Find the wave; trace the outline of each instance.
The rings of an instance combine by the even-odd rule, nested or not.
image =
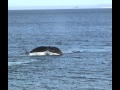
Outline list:
[[[79,49],[79,48],[71,48],[71,49],[65,51],[64,50],[62,51],[63,52],[63,57],[65,54],[93,53],[93,52],[112,52],[112,47],[104,47],[104,48],[86,48],[86,49],[84,48],[84,49]],[[33,57],[33,58],[24,58],[25,60],[23,61],[23,60],[22,61],[17,61],[16,63],[15,61],[12,62],[12,61],[11,62],[8,62],[8,66],[13,66],[13,65],[20,65],[20,64],[30,63],[30,62],[35,62],[37,60],[38,61],[38,60],[44,60],[44,59],[47,59],[48,57],[46,58],[45,57]],[[20,59],[21,60],[21,58],[20,57],[26,57],[26,56],[22,56],[23,55],[19,56],[17,59]],[[12,60],[14,56],[13,57],[11,57]],[[9,57],[10,58],[10,57]],[[38,59],[37,59],[38,58]],[[26,61],[25,61],[26,60]]]
[[[35,60],[30,60],[32,61],[28,60],[30,61],[22,61],[12,62],[8,62],[8,66],[19,65],[32,62],[37,61]]]
[[[107,47],[105,48],[93,48],[81,49],[72,49],[67,51],[63,51],[63,53],[67,54],[72,53],[76,53],[89,52],[111,52],[112,50],[112,48],[111,47]]]
[[[18,65],[23,63],[27,63],[25,62],[8,62],[8,66]]]

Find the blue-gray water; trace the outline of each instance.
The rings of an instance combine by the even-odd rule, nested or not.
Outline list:
[[[41,10],[31,11],[33,10],[25,11],[8,11],[8,90],[112,90],[112,9],[82,9],[80,10]],[[29,57],[26,53],[25,55],[25,50],[29,51],[35,48],[43,45],[47,46],[49,45],[59,47],[64,54],[61,56],[51,56],[33,57]]]

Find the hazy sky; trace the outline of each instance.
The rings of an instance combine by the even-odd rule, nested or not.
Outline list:
[[[112,4],[112,0],[8,0],[8,7],[19,6],[76,6],[85,5],[89,5],[104,4]]]

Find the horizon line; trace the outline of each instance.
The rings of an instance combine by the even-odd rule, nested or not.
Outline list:
[[[83,9],[96,8],[112,8],[112,4],[98,4],[96,5],[81,5],[67,6],[8,6],[8,10],[23,10],[36,9]]]
[[[96,8],[35,8],[23,9],[7,9],[10,10],[59,10],[72,9],[77,9],[75,10],[82,9],[112,9],[112,7],[96,7],[98,8],[94,7]]]

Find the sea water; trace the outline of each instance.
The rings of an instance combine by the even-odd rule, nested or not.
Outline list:
[[[112,90],[112,9],[84,9],[72,10],[68,10],[12,10],[8,11],[8,90]],[[52,56],[30,57],[27,55],[25,50],[30,51],[35,48],[41,46],[50,46],[48,45],[57,47],[63,52],[63,56]]]

